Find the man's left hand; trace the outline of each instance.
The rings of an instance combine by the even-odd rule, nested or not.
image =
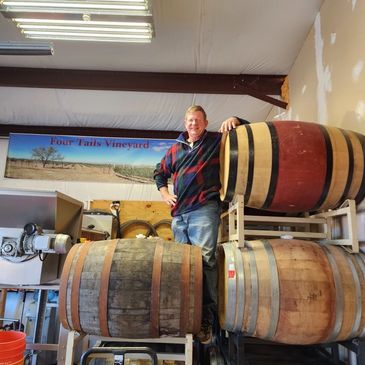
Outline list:
[[[235,117],[231,117],[222,122],[222,123],[218,131],[221,133],[225,132],[229,132],[231,129],[236,128],[239,124],[240,126],[240,121]]]

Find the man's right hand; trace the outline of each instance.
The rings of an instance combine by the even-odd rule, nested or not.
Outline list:
[[[175,206],[175,205],[177,201],[177,196],[169,193],[167,187],[161,187],[160,190],[161,195],[163,200],[165,201],[167,205],[171,206]]]

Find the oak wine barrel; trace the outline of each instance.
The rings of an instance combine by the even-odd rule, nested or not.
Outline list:
[[[263,240],[247,241],[244,248],[240,250],[234,244],[228,243],[221,245],[218,252],[219,272],[219,321],[222,328],[229,331],[242,333],[263,339],[288,344],[298,344],[303,345],[347,340],[365,335],[365,269],[364,256],[360,254],[349,254],[341,247],[300,240],[271,239],[273,240]]]
[[[255,123],[239,126],[223,136],[220,150],[221,199],[230,202],[236,194],[243,194],[246,207],[279,212],[301,212],[325,210],[335,208],[342,204],[346,199],[355,199],[357,203],[361,202],[365,196],[365,136],[354,132],[309,122],[287,121],[276,121]]]
[[[183,336],[187,333],[196,333],[200,331],[202,303],[202,261],[201,248],[155,238],[153,239],[115,239],[74,245],[68,255],[63,268],[60,284],[59,317],[64,328],[93,335],[126,338],[152,338],[164,335]]]

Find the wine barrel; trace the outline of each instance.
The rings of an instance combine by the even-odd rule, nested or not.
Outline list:
[[[74,245],[67,257],[63,269],[60,282],[59,317],[64,328],[98,336],[130,338],[152,338],[164,335],[183,336],[187,333],[196,333],[200,330],[202,303],[202,260],[201,249],[195,246],[181,244],[156,238],[157,239],[121,239],[100,241]]]
[[[249,207],[278,212],[300,212],[324,210],[336,208],[347,199],[355,199],[357,203],[363,200],[365,193],[365,136],[355,132],[308,122],[286,121],[277,121],[273,122],[263,122],[240,126],[223,136],[220,153],[221,199],[230,202],[236,194],[243,194],[245,205]]]
[[[229,331],[242,333],[263,339],[288,344],[312,344],[346,340],[356,337],[364,337],[365,331],[365,271],[364,256],[360,254],[350,254],[340,247],[329,245],[325,246],[314,242],[299,240],[272,239],[264,240],[247,241],[244,248],[240,250],[233,244],[227,243],[219,247],[218,255],[219,269],[219,321],[222,328]]]

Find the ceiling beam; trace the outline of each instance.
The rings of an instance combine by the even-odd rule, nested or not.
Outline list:
[[[237,75],[225,74],[168,73],[148,72],[107,71],[87,70],[57,69],[24,68],[14,67],[0,67],[0,86],[15,87],[24,87],[70,89],[104,90],[123,91],[150,92],[185,93],[248,95],[286,109],[287,103],[271,96],[281,96],[281,88],[286,75],[261,75],[241,74]]]
[[[146,138],[146,130],[134,130],[114,128],[101,128],[79,127],[74,127],[66,126],[68,127],[54,126],[40,126],[8,124],[2,124],[0,130],[0,137],[8,137],[10,133],[35,134],[67,135],[80,136],[114,137],[117,138]],[[176,139],[180,133],[179,131],[170,131],[148,130],[148,138],[165,139]]]

